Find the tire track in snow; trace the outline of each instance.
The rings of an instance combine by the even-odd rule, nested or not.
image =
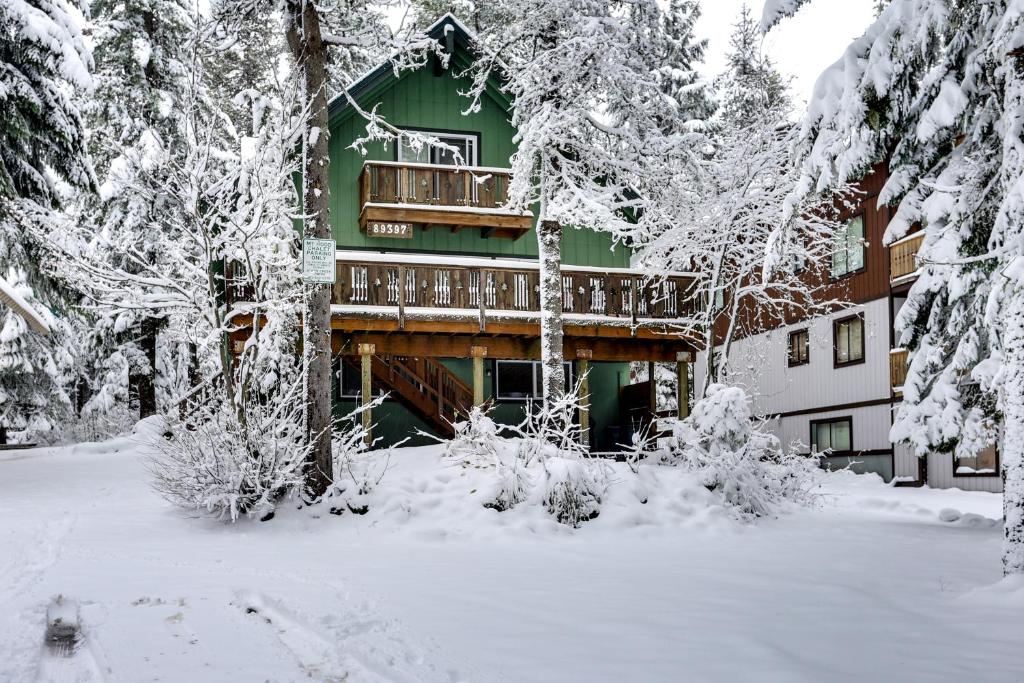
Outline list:
[[[428,681],[456,681],[461,678],[454,670],[441,674],[426,662],[422,652],[396,636],[391,625],[382,620],[356,615],[326,615],[316,620],[285,605],[282,601],[254,591],[239,591],[233,604],[272,628],[279,641],[294,657],[307,675],[326,682],[344,681],[348,683],[424,683]]]

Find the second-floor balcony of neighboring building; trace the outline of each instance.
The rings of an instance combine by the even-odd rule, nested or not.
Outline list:
[[[366,161],[359,178],[360,196],[359,219],[360,229],[370,236],[401,239],[411,237],[413,229],[427,230],[437,228],[479,230],[482,236],[515,239],[530,231],[533,224],[533,213],[506,207],[510,175],[507,169],[407,162]]]
[[[890,245],[889,249],[890,261],[890,278],[893,283],[899,282],[910,281],[916,276],[919,266],[917,255],[923,241],[923,233],[919,232],[907,236]]]

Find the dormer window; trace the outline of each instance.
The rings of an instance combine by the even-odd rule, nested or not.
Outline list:
[[[461,166],[474,166],[478,165],[479,134],[445,133],[430,131],[411,131],[422,137],[436,138],[442,145],[430,145],[422,143],[422,139],[416,140],[405,135],[401,136],[398,148],[398,162],[433,164],[438,165],[456,165],[456,149],[461,158]]]

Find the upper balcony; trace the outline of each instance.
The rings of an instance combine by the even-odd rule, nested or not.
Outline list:
[[[889,246],[890,263],[890,281],[894,283],[913,280],[917,273],[919,266],[917,255],[923,241],[924,234],[919,232],[907,236]]]
[[[360,196],[359,227],[370,236],[389,238],[411,238],[415,227],[425,231],[435,227],[455,229],[480,229],[481,236],[515,239],[532,230],[533,213],[505,208],[510,177],[509,170],[480,167],[466,167],[404,162],[366,161],[359,178]]]

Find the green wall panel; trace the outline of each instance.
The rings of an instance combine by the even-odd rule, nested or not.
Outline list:
[[[411,240],[401,240],[367,237],[358,227],[358,179],[364,160],[395,160],[395,146],[376,143],[366,145],[366,156],[351,148],[353,141],[365,134],[365,120],[349,109],[332,122],[330,146],[331,162],[331,205],[333,234],[340,248],[429,251],[511,257],[534,257],[538,254],[535,233],[531,232],[515,240],[480,237],[479,231],[470,229],[455,232],[439,229],[424,231],[418,228]],[[389,77],[385,84],[361,97],[360,106],[367,111],[374,109],[390,123],[402,127],[480,133],[479,163],[484,166],[507,167],[514,149],[514,131],[505,108],[493,98],[485,95],[479,112],[462,115],[469,101],[458,92],[468,86],[467,80],[455,78],[448,70],[438,77],[430,66],[419,70],[404,72],[399,78]],[[563,238],[563,260],[566,264],[624,268],[630,263],[626,249],[612,247],[611,237],[586,229],[567,228]]]

